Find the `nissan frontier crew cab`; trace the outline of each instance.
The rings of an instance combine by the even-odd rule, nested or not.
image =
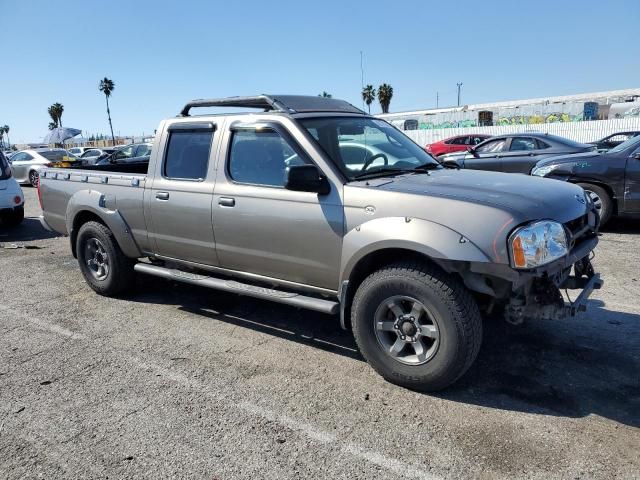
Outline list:
[[[71,249],[89,286],[106,297],[131,292],[136,272],[337,315],[343,328],[352,330],[360,351],[373,368],[391,382],[418,390],[440,390],[458,379],[475,360],[482,338],[482,314],[501,311],[508,322],[572,316],[585,308],[588,295],[602,284],[589,259],[597,241],[598,216],[592,201],[579,186],[548,179],[491,172],[445,169],[399,130],[343,101],[329,98],[283,95],[265,95],[189,102],[177,117],[160,122],[148,164],[117,164],[76,169],[48,169],[42,172],[39,188],[45,226],[70,237]],[[190,115],[198,107],[242,107],[250,113]],[[568,288],[581,290],[573,302],[565,302],[560,291]]]

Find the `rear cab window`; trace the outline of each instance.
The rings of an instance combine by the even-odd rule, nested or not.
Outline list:
[[[68,159],[68,153],[64,150],[52,150],[48,151],[42,151],[37,153],[48,160],[53,163],[62,162]]]

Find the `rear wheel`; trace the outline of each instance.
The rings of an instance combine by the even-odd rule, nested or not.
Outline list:
[[[600,217],[600,225],[602,226],[606,224],[612,215],[613,205],[612,199],[606,190],[596,185],[585,183],[579,183],[578,185],[582,187],[592,200]]]
[[[37,171],[33,170],[29,172],[29,183],[30,183],[32,187],[38,187],[39,179],[39,175]]]
[[[104,225],[94,221],[83,224],[79,231],[76,243],[76,249],[78,260],[83,276],[92,289],[101,295],[112,296],[130,290],[134,283],[133,261],[124,255],[111,231]]]
[[[352,308],[352,322],[355,338],[362,354],[372,367],[388,381],[405,387],[425,391],[440,390],[455,382],[472,364],[478,353],[482,337],[482,325],[479,311],[474,299],[459,280],[432,266],[421,264],[397,264],[378,270],[365,279],[356,292]]]

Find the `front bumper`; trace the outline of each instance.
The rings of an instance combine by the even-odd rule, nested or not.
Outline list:
[[[520,324],[527,320],[537,320],[541,319],[554,320],[560,320],[576,316],[578,313],[586,311],[588,300],[593,291],[602,287],[604,283],[599,274],[594,272],[592,265],[588,257],[580,258],[572,267],[575,274],[571,275],[571,266],[555,275],[538,277],[523,286],[518,291],[513,291],[505,309],[505,318],[509,323]],[[569,299],[568,290],[580,290],[579,295],[573,300]],[[563,298],[562,291],[567,292],[567,299]]]

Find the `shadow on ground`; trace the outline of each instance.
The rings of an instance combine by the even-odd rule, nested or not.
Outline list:
[[[20,225],[13,227],[6,227],[0,224],[0,243],[11,243],[46,239],[61,236],[54,232],[50,232],[43,228],[38,218],[25,218]]]
[[[476,362],[465,376],[444,392],[432,395],[449,400],[499,409],[537,414],[578,417],[594,414],[640,428],[640,362],[635,344],[640,327],[640,315],[607,310],[601,302],[593,301],[587,322],[591,329],[585,333],[578,321],[570,323],[540,321],[517,327],[509,325],[499,319],[485,320],[483,347]],[[246,297],[168,282],[144,276],[144,285],[132,301],[178,305],[185,311],[345,356],[358,361],[363,361],[351,334],[340,329],[338,318]],[[620,348],[620,344],[629,345],[629,349]]]
[[[604,234],[608,233],[631,234],[640,234],[640,219],[618,218],[612,218],[601,230]]]

